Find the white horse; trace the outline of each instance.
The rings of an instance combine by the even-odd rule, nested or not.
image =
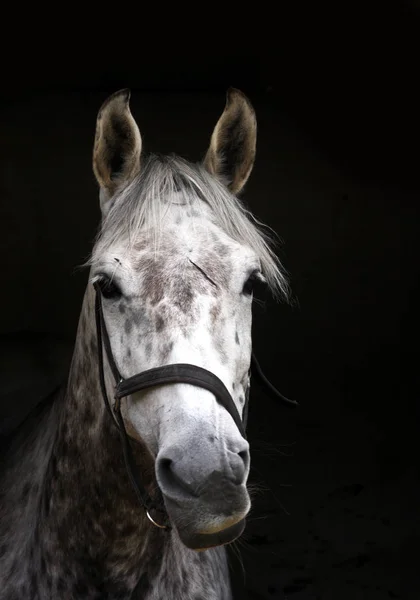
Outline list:
[[[98,113],[92,166],[100,187],[101,227],[89,264],[91,269],[82,309],[68,382],[63,392],[35,415],[10,450],[2,486],[0,533],[0,600],[71,600],[105,599],[226,600],[232,597],[224,545],[241,535],[251,503],[246,486],[251,458],[242,423],[250,383],[252,298],[255,282],[265,282],[275,294],[287,294],[287,284],[265,234],[237,198],[253,167],[256,143],[256,120],[251,104],[241,92],[231,89],[202,164],[194,165],[176,157],[143,157],[141,135],[129,109],[129,92],[125,89],[108,98]]]

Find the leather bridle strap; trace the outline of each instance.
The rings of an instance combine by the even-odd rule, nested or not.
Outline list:
[[[252,351],[251,364],[251,371],[252,375],[261,386],[266,388],[266,392],[274,398],[274,399],[279,400],[287,407],[298,407],[299,403],[296,401],[288,398],[279,392],[267,378],[263,372],[259,363],[254,353]]]
[[[119,432],[122,445],[124,459],[126,470],[137,497],[140,503],[146,510],[146,514],[153,524],[163,529],[169,530],[170,526],[166,516],[161,505],[157,503],[152,499],[143,485],[138,475],[139,470],[136,464],[130,442],[121,412],[120,399],[116,399],[112,412],[107,392],[104,373],[103,346],[106,350],[108,362],[114,377],[117,386],[122,379],[114,360],[106,327],[103,315],[100,289],[95,285],[96,294],[95,301],[95,315],[97,335],[99,377],[103,400],[106,408],[117,428]],[[151,515],[152,512],[163,514],[163,525],[155,521]]]
[[[115,397],[120,398],[124,397],[136,392],[155,386],[177,383],[189,384],[203,388],[213,393],[218,401],[229,413],[232,417],[242,436],[246,438],[245,430],[239,413],[229,392],[224,384],[216,375],[205,369],[191,364],[178,363],[150,369],[119,382],[116,388]]]
[[[121,375],[114,359],[103,314],[100,287],[95,283],[96,296],[95,301],[96,325],[97,333],[99,378],[103,399],[107,410],[113,418],[118,428],[122,443],[124,458],[128,474],[140,502],[145,507],[149,518],[156,526],[166,529],[170,528],[169,523],[161,525],[154,520],[149,513],[153,510],[164,514],[163,508],[151,498],[138,476],[138,469],[134,458],[129,439],[121,412],[121,398],[151,387],[176,383],[188,384],[203,388],[214,394],[217,400],[231,415],[242,436],[246,439],[246,426],[248,413],[249,387],[246,392],[246,397],[242,419],[228,390],[222,381],[215,375],[209,371],[196,365],[179,363],[153,368],[125,379]],[[252,354],[251,365],[251,370],[259,383],[265,386],[272,395],[288,406],[297,406],[298,403],[283,396],[266,378],[254,354]],[[103,354],[104,347],[107,359],[115,380],[115,402],[112,411],[108,398],[105,381]]]

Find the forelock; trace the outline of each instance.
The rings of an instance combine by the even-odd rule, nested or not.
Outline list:
[[[205,169],[203,165],[190,163],[177,156],[163,156],[154,154],[143,160],[141,171],[131,183],[115,197],[112,207],[102,221],[92,256],[88,263],[92,265],[110,248],[116,244],[124,243],[129,251],[141,237],[141,233],[147,230],[152,237],[153,247],[158,248],[164,221],[165,213],[174,201],[183,206],[183,210],[190,212],[199,209],[203,204],[209,207],[212,221],[234,240],[249,247],[259,258],[262,271],[274,295],[287,299],[289,291],[284,271],[273,249],[275,237],[270,229],[261,223],[247,210],[239,199],[231,194],[226,187]]]

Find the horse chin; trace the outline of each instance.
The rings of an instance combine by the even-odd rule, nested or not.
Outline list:
[[[182,487],[166,485],[166,489],[160,485],[166,511],[172,526],[178,534],[181,542],[187,547],[194,550],[203,550],[231,543],[241,535],[245,529],[246,517],[251,507],[251,503],[248,491],[244,483],[238,484],[215,472],[207,481],[198,494],[194,494]],[[160,483],[166,484],[168,483],[164,478]]]
[[[171,524],[177,532],[182,543],[190,549],[199,551],[232,543],[243,533],[246,523],[246,516],[249,510],[249,499],[244,494],[234,508],[229,509],[225,507],[219,512],[202,505],[198,511],[194,505],[182,504],[165,497],[165,505]]]
[[[235,540],[243,533],[246,523],[246,519],[241,519],[241,520],[219,531],[209,533],[201,532],[195,532],[188,528],[177,528],[178,533],[181,540],[184,545],[189,548],[196,551],[203,551],[212,548],[232,543]]]

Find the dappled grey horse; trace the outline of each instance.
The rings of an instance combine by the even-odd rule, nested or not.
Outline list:
[[[287,296],[287,285],[266,233],[237,198],[253,167],[256,143],[256,120],[251,104],[241,92],[231,89],[228,93],[226,107],[215,128],[204,161],[196,166],[177,157],[143,156],[141,135],[129,109],[129,91],[119,91],[106,100],[98,114],[92,166],[100,188],[101,226],[89,263],[90,273],[79,322],[73,357],[65,390],[39,407],[9,450],[2,485],[0,533],[0,600],[128,599],[228,600],[231,594],[225,547],[242,534],[250,504],[247,482],[251,458],[243,427],[249,390],[251,355],[251,308],[255,283],[265,283],[276,295]]]

